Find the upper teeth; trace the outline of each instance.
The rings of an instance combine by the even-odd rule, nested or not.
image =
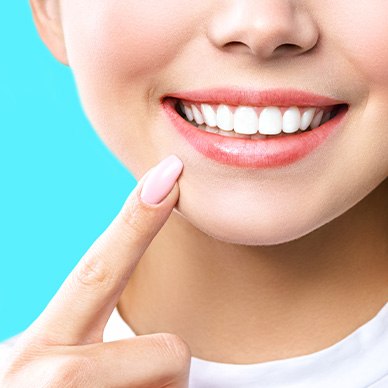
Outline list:
[[[248,135],[252,135],[258,133],[265,135],[274,135],[282,132],[287,133],[293,133],[299,130],[304,131],[310,126],[312,130],[329,120],[331,111],[333,107],[320,108],[316,107],[306,107],[302,108],[294,106],[285,108],[272,106],[266,107],[262,107],[242,106],[234,107],[223,104],[217,105],[212,105],[204,103],[197,104],[180,100],[180,106],[189,121],[195,121],[198,125],[205,124],[209,127],[217,127],[224,131],[233,131],[239,134]]]

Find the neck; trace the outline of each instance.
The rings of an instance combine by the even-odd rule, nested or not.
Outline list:
[[[193,356],[212,361],[241,364],[254,363],[299,356],[321,350],[339,341],[375,316],[388,300],[388,241],[387,237],[388,223],[387,201],[388,195],[388,179],[346,213],[299,239],[274,246],[247,246],[231,244],[215,240],[192,226],[185,218],[175,211],[151,244],[140,261],[120,299],[118,308],[123,318],[137,335],[162,332],[179,334],[189,345]]]

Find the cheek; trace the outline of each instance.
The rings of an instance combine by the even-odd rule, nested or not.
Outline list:
[[[368,36],[360,36],[356,43],[352,48],[354,57],[358,61],[359,67],[366,79],[373,86],[383,87],[388,88],[388,39],[382,37],[388,36],[388,27],[381,28],[381,25],[380,28],[376,27],[371,29],[368,33]]]
[[[144,3],[136,1],[114,1],[116,2],[94,0],[86,7],[84,1],[82,6],[75,1],[64,2],[65,35],[70,64],[77,72],[81,70],[102,73],[107,72],[109,76],[123,77],[123,75],[135,78],[152,72],[163,67],[174,58],[179,48],[187,37],[186,29],[190,19],[189,11],[178,11],[183,8],[176,0],[163,2],[163,7],[155,1]]]
[[[333,29],[336,34],[332,36],[333,42],[337,41],[342,47],[342,51],[356,72],[372,87],[388,87],[388,26],[387,22],[388,16],[388,4],[385,0],[381,0],[373,2],[363,0],[358,2],[338,2],[338,7],[333,7],[337,17],[333,15],[332,20],[334,20]],[[341,6],[345,7],[341,9],[336,9]]]
[[[63,15],[65,37],[70,65],[73,71],[82,105],[92,125],[107,146],[117,154],[127,154],[139,143],[133,139],[142,139],[145,144],[149,144],[144,128],[147,122],[147,97],[151,89],[155,87],[169,63],[177,57],[179,51],[189,37],[187,31],[191,19],[189,9],[182,11],[181,3],[176,0],[164,0],[162,7],[160,2],[152,1],[143,2],[126,0],[107,1],[103,0],[92,0],[86,1],[69,0],[64,2]]]

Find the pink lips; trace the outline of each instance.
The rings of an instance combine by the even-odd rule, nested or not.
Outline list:
[[[252,106],[310,106],[323,107],[347,103],[340,100],[292,89],[278,89],[261,92],[245,90],[217,88],[205,91],[194,91],[169,94],[166,98],[161,99],[162,106],[176,129],[195,149],[207,157],[220,163],[245,168],[269,168],[289,165],[305,157],[322,144],[339,125],[347,114],[347,109],[341,109],[335,117],[319,127],[299,134],[290,134],[285,136],[254,140],[228,137],[217,134],[206,132],[197,128],[188,122],[177,113],[175,106],[177,99],[183,99],[199,103],[220,104]]]

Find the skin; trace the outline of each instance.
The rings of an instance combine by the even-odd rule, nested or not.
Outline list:
[[[147,173],[127,199],[119,213],[105,231],[92,245],[71,273],[43,312],[22,334],[7,357],[0,360],[0,386],[5,388],[52,387],[124,387],[153,388],[188,388],[191,354],[188,345],[179,336],[168,333],[153,334],[103,343],[103,330],[128,280],[146,248],[169,216],[179,197],[179,187],[176,181],[177,176],[173,170],[170,183],[159,204],[144,202],[141,196],[142,189],[148,185],[155,192],[155,187],[148,179],[153,175]],[[180,169],[175,170],[180,175],[183,165],[180,161]]]
[[[128,0],[109,2],[102,0],[33,0],[35,21],[41,37],[58,60],[72,68],[85,112],[101,139],[137,178],[164,157],[173,153],[181,158],[185,167],[179,179],[180,197],[173,212],[143,255],[118,302],[120,314],[138,335],[163,332],[176,334],[188,344],[193,356],[214,361],[245,364],[293,357],[318,351],[339,341],[373,317],[388,300],[388,108],[388,47],[386,18],[388,5],[384,0],[337,0],[334,8],[329,0],[197,1],[157,0],[144,2]],[[232,85],[262,89],[281,87],[297,88],[347,101],[350,108],[344,124],[325,144],[309,156],[290,166],[274,169],[244,169],[218,164],[197,153],[174,129],[160,107],[159,96],[179,91]]]

